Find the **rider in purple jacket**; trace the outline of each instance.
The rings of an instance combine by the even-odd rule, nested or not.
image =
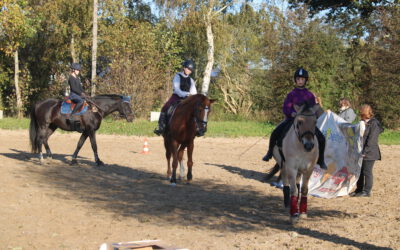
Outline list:
[[[288,128],[293,122],[296,112],[294,108],[294,104],[300,106],[307,103],[309,106],[313,106],[316,104],[315,99],[315,95],[306,88],[305,87],[306,83],[308,79],[308,73],[304,68],[299,68],[294,75],[294,79],[296,86],[287,96],[284,102],[283,107],[283,112],[285,115],[286,119],[278,125],[272,133],[270,139],[268,152],[263,158],[264,161],[268,161],[272,158],[273,154],[273,149],[277,142],[283,134],[286,128]],[[317,163],[321,169],[328,169],[324,161],[325,138],[317,126],[315,131],[318,140],[319,148],[319,158]]]

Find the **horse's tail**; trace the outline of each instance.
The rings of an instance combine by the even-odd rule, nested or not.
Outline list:
[[[276,163],[273,168],[272,168],[269,170],[264,178],[265,181],[267,181],[273,177],[277,172],[279,172],[281,167],[280,166],[278,163]]]
[[[30,139],[31,151],[33,153],[38,153],[39,149],[38,144],[38,138],[37,140],[38,134],[38,123],[37,121],[35,109],[36,109],[36,105],[34,105],[31,111],[30,118],[31,118],[30,122],[29,135]]]

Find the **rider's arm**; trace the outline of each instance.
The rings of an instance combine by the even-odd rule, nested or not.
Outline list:
[[[286,98],[283,105],[283,113],[285,114],[286,118],[292,118],[292,114],[294,111],[293,103],[293,99],[291,93],[289,93]]]
[[[70,86],[70,87],[71,92],[73,92],[79,95],[81,95],[83,91],[83,89],[81,83],[79,79],[72,76],[71,75],[68,81]]]
[[[173,80],[173,93],[177,94],[179,97],[184,98],[188,96],[189,94],[189,92],[183,91],[180,89],[180,78],[179,74],[176,74]]]

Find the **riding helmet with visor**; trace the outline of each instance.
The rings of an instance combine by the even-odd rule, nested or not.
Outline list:
[[[72,71],[73,70],[77,70],[81,71],[81,65],[77,63],[72,63],[71,66]]]
[[[189,70],[194,71],[195,67],[194,63],[193,61],[189,59],[190,60],[186,60],[182,65],[184,68],[188,68]]]
[[[294,80],[296,80],[296,77],[304,77],[306,80],[307,83],[309,77],[308,73],[305,69],[301,67],[302,68],[297,69],[294,75]]]

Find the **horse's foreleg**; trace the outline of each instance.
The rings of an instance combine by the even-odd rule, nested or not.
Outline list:
[[[98,155],[97,148],[96,136],[95,131],[91,131],[89,134],[89,138],[90,138],[91,145],[94,155],[95,161],[97,165],[98,166],[102,166],[105,164],[99,159]]]
[[[77,159],[76,161],[79,152],[82,147],[88,136],[89,135],[85,132],[84,131],[81,135],[77,145],[77,147],[75,151],[72,156],[71,164],[75,164],[77,163]]]
[[[192,173],[193,160],[192,156],[193,156],[194,145],[194,141],[193,141],[188,145],[187,150],[187,154],[188,158],[187,165],[188,169],[187,176],[187,182],[190,182],[192,179],[193,178]]]
[[[172,169],[171,184],[176,185],[176,171],[178,163],[178,143],[175,141],[174,140],[171,144],[171,153],[173,158],[172,165]]]
[[[166,152],[165,157],[166,155],[167,163],[167,177],[170,181],[172,173],[171,168],[171,161],[170,163],[171,155],[171,149],[168,142],[169,142],[167,138],[165,136],[164,139],[164,145]]]
[[[307,216],[307,204],[308,186],[309,180],[311,176],[312,172],[312,167],[310,172],[309,170],[309,173],[303,175],[302,182],[301,192],[300,207],[300,215],[302,218],[306,218]]]
[[[287,167],[285,170],[290,184],[290,214],[292,222],[294,222],[295,218],[297,218],[299,213],[298,198],[298,189],[296,184],[296,180],[297,174],[295,169]]]
[[[178,161],[180,168],[180,174],[179,178],[182,180],[184,177],[184,172],[185,172],[184,168],[183,159],[184,151],[186,147],[186,145],[182,144],[181,145],[179,148],[178,153]]]

